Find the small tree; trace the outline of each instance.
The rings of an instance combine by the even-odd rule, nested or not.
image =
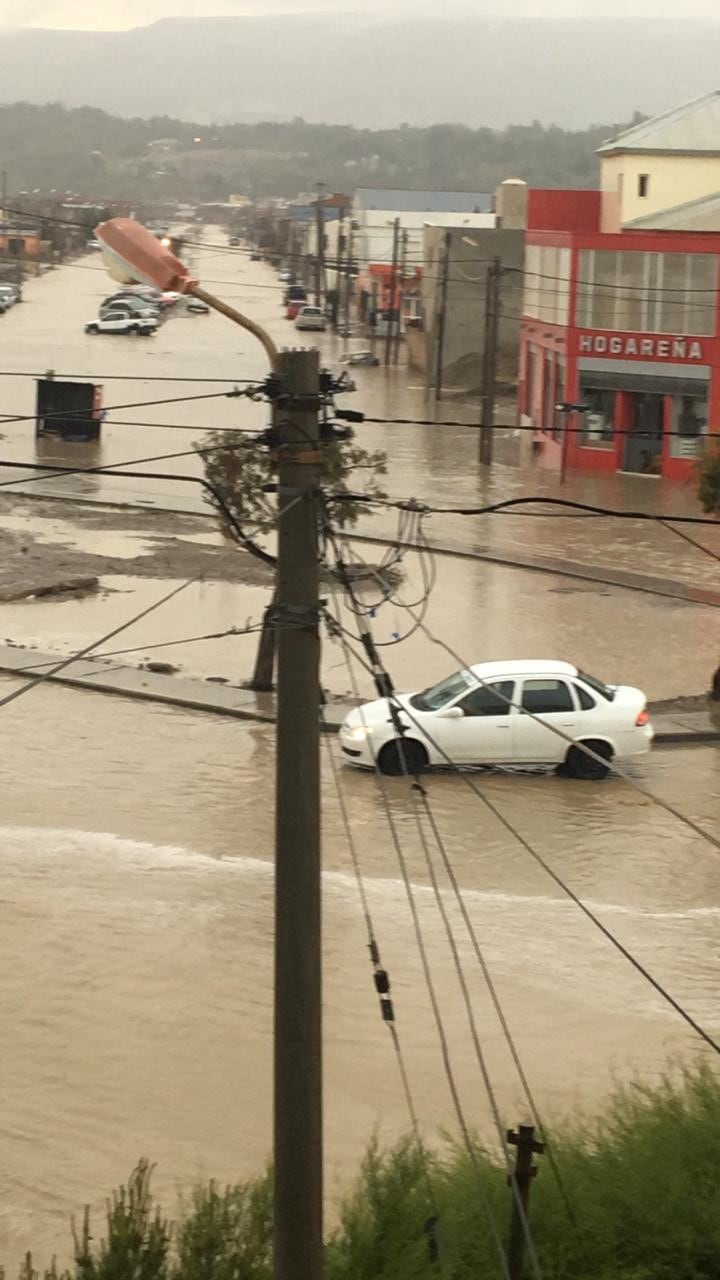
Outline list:
[[[201,445],[206,477],[211,487],[206,497],[217,513],[222,530],[243,548],[272,568],[277,563],[273,552],[262,545],[260,539],[274,528],[277,518],[277,503],[275,495],[265,490],[275,480],[276,460],[271,449],[259,439],[251,436],[231,438],[227,433],[215,432]],[[328,492],[335,494],[356,495],[333,506],[333,520],[335,527],[350,528],[363,512],[369,513],[372,508],[365,499],[385,497],[378,478],[387,474],[387,456],[382,450],[368,451],[353,441],[331,440],[322,445],[321,480]],[[270,690],[273,686],[274,656],[274,629],[268,623],[270,613],[267,609],[254,672],[250,687],[257,690]]]
[[[720,447],[712,445],[705,452],[699,464],[699,496],[704,512],[720,515]]]

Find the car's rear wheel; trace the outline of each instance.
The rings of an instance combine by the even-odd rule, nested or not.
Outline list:
[[[597,740],[589,740],[581,744],[595,755],[588,755],[579,745],[572,746],[567,753],[563,771],[566,776],[587,780],[599,780],[607,777],[610,770],[610,762],[613,757],[612,747],[606,742]]]
[[[136,336],[140,333],[140,329],[138,325],[131,325],[129,329],[130,333]]]
[[[405,774],[412,776],[422,773],[428,764],[428,755],[422,744],[413,739],[396,739],[386,744],[379,753],[378,762],[380,771],[387,776],[401,776]]]
[[[95,335],[98,334],[99,330],[98,326],[94,324],[90,324],[86,326],[86,333]]]

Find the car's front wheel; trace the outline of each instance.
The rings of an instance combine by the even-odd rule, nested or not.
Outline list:
[[[422,744],[413,739],[396,739],[384,745],[379,754],[378,763],[381,773],[388,776],[402,776],[406,774],[415,776],[423,772],[428,764],[428,757],[427,752]]]
[[[600,780],[608,776],[613,755],[612,747],[605,741],[588,740],[581,745],[574,745],[568,750],[563,771],[567,776],[585,780]],[[594,755],[587,754],[590,750]],[[587,751],[581,748],[585,747]]]
[[[93,324],[86,325],[86,333],[95,335],[98,334],[99,330],[98,326]]]

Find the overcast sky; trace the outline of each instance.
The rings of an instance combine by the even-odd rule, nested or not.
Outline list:
[[[162,17],[261,14],[286,12],[351,11],[382,13],[386,16],[437,16],[438,0],[338,0],[124,0],[113,5],[104,0],[0,0],[0,25],[110,29],[145,25]],[[699,17],[720,19],[720,0],[684,0],[681,6],[676,0],[443,0],[441,11],[444,16],[489,14],[506,17],[527,15],[576,17],[635,16],[679,18]]]

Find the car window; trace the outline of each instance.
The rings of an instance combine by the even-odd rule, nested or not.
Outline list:
[[[466,695],[457,705],[461,707],[466,716],[489,716],[506,715],[510,713],[514,690],[514,680],[497,682],[476,688]]]
[[[535,714],[547,714],[556,712],[574,711],[574,705],[570,690],[565,681],[556,679],[533,679],[524,681],[522,703],[522,708]]]
[[[575,683],[574,688],[579,700],[581,708],[584,710],[590,710],[595,708],[597,704],[595,700],[583,686],[576,684]]]
[[[475,686],[476,682],[474,676],[468,670],[463,670],[448,677],[444,680],[420,693],[413,695],[410,700],[412,705],[418,710],[427,711],[435,711],[447,705]]]

